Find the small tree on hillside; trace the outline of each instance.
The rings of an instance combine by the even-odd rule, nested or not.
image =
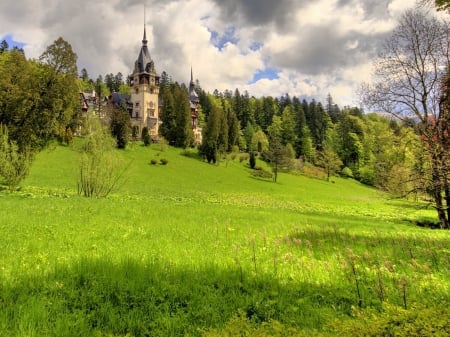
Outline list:
[[[26,149],[20,150],[16,142],[9,139],[7,127],[0,124],[0,177],[3,177],[10,191],[15,191],[22,180],[25,179],[29,172],[32,156],[30,151]]]
[[[282,144],[282,122],[280,116],[274,116],[272,123],[268,128],[269,138],[269,146],[267,150],[263,152],[264,158],[268,161],[272,168],[273,176],[273,181],[277,183],[277,178],[279,170],[283,168],[289,167],[291,160],[289,153],[285,145]]]
[[[325,143],[324,145],[324,149],[320,152],[318,154],[318,160],[317,164],[325,169],[327,176],[327,181],[329,181],[331,175],[333,175],[341,169],[343,164],[339,157],[333,150],[329,144]]]
[[[105,197],[113,191],[116,187],[123,172],[120,162],[114,152],[115,146],[115,141],[108,129],[103,126],[98,118],[94,116],[88,116],[85,122],[83,129],[85,136],[85,141],[81,147],[80,152],[81,156],[80,161],[78,181],[78,194],[88,197]]]

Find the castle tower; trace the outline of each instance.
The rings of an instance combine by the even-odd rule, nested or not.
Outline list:
[[[199,127],[198,122],[199,103],[200,101],[197,93],[195,90],[195,83],[193,78],[193,74],[192,67],[191,68],[191,77],[189,85],[189,97],[191,113],[191,124],[194,135],[195,141],[196,144],[200,144],[202,141],[202,129]]]
[[[130,77],[131,95],[131,100],[133,107],[131,118],[132,127],[137,128],[138,135],[141,135],[142,129],[147,126],[150,135],[153,140],[157,140],[158,136],[160,120],[159,119],[159,104],[158,100],[160,77],[155,71],[154,62],[151,58],[147,45],[146,30],[144,25],[144,32],[141,49],[135,64],[133,73]]]

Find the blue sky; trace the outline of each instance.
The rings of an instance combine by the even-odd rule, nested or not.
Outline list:
[[[1,41],[5,40],[8,44],[9,48],[18,47],[19,49],[24,47],[25,45],[25,43],[18,41],[13,40],[11,33],[0,38],[0,42]]]

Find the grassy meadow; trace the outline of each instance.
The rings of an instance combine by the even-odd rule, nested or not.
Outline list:
[[[415,227],[415,221],[434,220],[434,211],[425,204],[395,198],[351,180],[335,177],[332,182],[297,174],[280,174],[277,183],[252,176],[245,161],[240,161],[239,154],[217,165],[210,165],[180,149],[162,148],[156,143],[146,148],[137,143],[118,153],[125,167],[118,189],[104,199],[86,198],[77,195],[78,154],[73,147],[55,146],[41,152],[33,163],[30,174],[17,193],[0,192],[0,336],[299,336],[446,336],[450,334],[450,232]],[[167,165],[150,165],[151,159],[167,159]]]

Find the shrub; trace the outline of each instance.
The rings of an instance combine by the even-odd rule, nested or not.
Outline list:
[[[149,134],[147,126],[146,128],[145,126],[142,130],[141,136],[144,146],[148,146],[150,143],[151,139]]]
[[[289,326],[275,320],[270,320],[266,322],[260,323],[255,322],[247,317],[244,313],[240,312],[240,313],[230,318],[223,328],[217,329],[209,329],[202,332],[202,337],[229,337],[236,336],[259,337],[280,337],[284,336],[299,337],[314,337],[325,336],[315,332],[305,332]]]
[[[159,151],[164,152],[167,148],[169,143],[168,142],[164,137],[160,136],[158,140],[159,150]]]
[[[247,160],[248,158],[249,160],[249,154],[247,153],[243,153],[245,154],[241,154],[239,158],[239,160],[242,164],[242,162]]]
[[[393,305],[385,304],[382,311],[369,308],[362,310],[355,310],[352,319],[335,321],[332,326],[339,336],[397,336],[401,337],[428,336],[450,336],[450,327],[448,323],[450,319],[450,315],[448,309],[443,307],[414,307],[407,310]]]
[[[367,185],[373,186],[375,178],[374,177],[374,173],[373,168],[372,168],[368,166],[364,166],[359,169],[359,180],[363,183]]]
[[[168,161],[166,158],[161,158],[160,161],[161,165],[167,165]]]
[[[322,168],[315,166],[310,163],[306,162],[305,161],[303,165],[301,168],[302,173],[308,176],[309,176],[321,179],[326,179],[327,176],[325,172]]]
[[[352,178],[354,177],[352,170],[348,167],[344,167],[341,172],[341,175],[345,177]]]
[[[269,172],[258,166],[254,166],[256,167],[251,171],[252,176],[259,178],[267,179],[271,179],[273,176],[271,172]]]
[[[155,165],[159,162],[155,159],[151,159],[150,163],[151,165]]]
[[[78,188],[78,194],[88,197],[105,197],[113,191],[117,184],[123,173],[122,166],[119,159],[114,152],[115,142],[108,129],[103,126],[98,118],[94,116],[89,116],[85,121],[84,129],[90,131],[86,138],[84,143],[80,149],[81,157],[79,169]]]
[[[0,177],[4,178],[10,191],[16,190],[21,181],[25,179],[28,174],[32,159],[32,153],[28,150],[21,151],[16,143],[9,138],[7,127],[0,124]]]

